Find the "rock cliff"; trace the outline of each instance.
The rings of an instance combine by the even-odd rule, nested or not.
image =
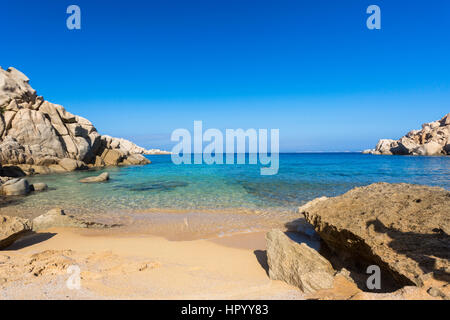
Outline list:
[[[113,165],[138,165],[151,163],[141,154],[153,154],[155,150],[146,150],[125,139],[121,139],[99,134],[94,126],[89,120],[66,111],[64,107],[47,101],[42,97],[37,95],[35,90],[30,86],[28,78],[22,73],[14,68],[4,70],[0,67],[0,163],[3,167],[1,175],[7,175],[8,172],[20,170],[27,174],[71,171],[91,167],[99,167]]]
[[[412,130],[403,137],[398,140],[386,139],[381,139],[376,146],[375,149],[366,150],[362,153],[374,154],[397,155],[422,155],[426,156],[441,155],[450,155],[450,112],[440,120],[423,124],[421,130]]]

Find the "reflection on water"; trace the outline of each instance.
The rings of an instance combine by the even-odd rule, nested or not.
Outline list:
[[[191,220],[191,228],[205,232],[209,230],[217,233],[254,228],[276,227],[284,222],[297,217],[296,208],[315,197],[339,195],[355,187],[377,182],[402,182],[440,186],[450,190],[450,157],[379,156],[343,153],[339,154],[281,154],[279,175],[272,176],[260,176],[260,165],[173,165],[169,156],[150,156],[152,164],[146,166],[111,168],[105,170],[30,177],[30,182],[45,182],[50,186],[48,191],[13,200],[0,208],[0,213],[17,214],[28,217],[34,217],[54,207],[61,207],[72,214],[87,216],[91,218],[108,220],[126,220],[130,225],[138,221],[156,226],[177,225],[180,233],[186,217]],[[77,182],[82,178],[98,174],[107,170],[112,178],[109,182],[98,184],[84,184]],[[166,213],[166,209],[174,210],[178,214]]]

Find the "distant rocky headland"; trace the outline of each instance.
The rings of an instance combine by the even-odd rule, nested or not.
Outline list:
[[[412,155],[435,156],[450,155],[450,112],[441,119],[430,123],[423,124],[421,130],[413,130],[398,140],[388,139],[381,139],[376,146],[375,149],[364,150],[363,153],[370,154],[395,155]]]
[[[12,67],[5,70],[0,67],[0,152],[1,176],[16,176],[18,171],[28,174],[42,174],[71,171],[96,167],[123,165],[143,165],[151,163],[143,154],[158,154],[166,152],[157,149],[147,150],[127,140],[99,134],[94,126],[89,120],[66,111],[64,107],[47,101],[42,97],[37,95],[35,90],[29,85],[29,80],[23,73]]]

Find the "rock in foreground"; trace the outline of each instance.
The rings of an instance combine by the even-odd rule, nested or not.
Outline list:
[[[269,275],[271,279],[284,281],[290,284],[299,287],[304,293],[311,293],[317,290],[331,288],[334,281],[334,270],[330,263],[316,251],[308,246],[304,243],[300,244],[292,240],[285,234],[279,230],[273,230],[266,235],[267,245],[267,254],[269,269]]]
[[[30,231],[31,231],[32,225],[29,220],[17,217],[0,216],[0,249],[6,248],[12,244],[16,240],[21,236]]]
[[[325,199],[303,209],[303,213],[307,221],[314,226],[315,230],[331,249],[342,255],[350,255],[355,258],[370,262],[389,272],[400,285],[422,285],[424,280],[433,275],[435,279],[450,282],[450,192],[442,188],[403,184],[378,183],[366,187],[356,188],[338,197]]]
[[[385,139],[381,139],[376,146],[375,149],[366,150],[362,153],[392,155],[421,155],[425,156],[444,155],[450,155],[450,112],[440,120],[423,124],[421,130],[415,130],[411,131],[399,140]]]

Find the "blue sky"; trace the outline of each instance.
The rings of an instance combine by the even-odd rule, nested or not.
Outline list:
[[[32,1],[26,0],[2,1],[0,27],[2,31],[0,65],[4,68],[14,66],[30,77],[32,86],[49,101],[63,105],[70,111],[90,119],[101,133],[129,138],[147,147],[170,147],[170,134],[175,128],[193,129],[193,120],[203,120],[204,128],[279,128],[281,151],[356,151],[374,146],[379,138],[397,138],[424,122],[436,120],[450,110],[450,0],[413,1],[409,0],[274,1],[218,0],[111,1],[53,0]],[[365,9],[373,3],[381,7],[382,30],[367,30]],[[66,8],[73,3],[81,7],[82,29],[74,31],[66,28]]]

